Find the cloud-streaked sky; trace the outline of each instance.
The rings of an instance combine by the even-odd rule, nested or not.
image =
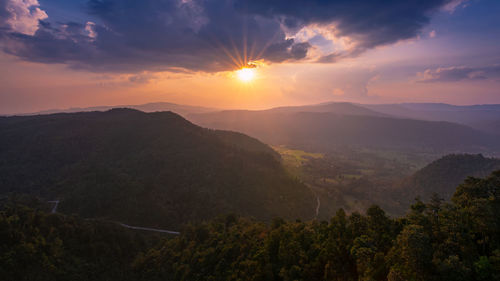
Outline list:
[[[11,113],[80,106],[131,104],[162,101],[227,108],[262,108],[280,105],[302,104],[329,101],[347,101],[367,103],[408,102],[444,102],[456,104],[500,103],[500,1],[494,0],[235,0],[0,0],[0,113]],[[234,70],[248,65],[255,67],[256,79],[247,84],[235,78]]]

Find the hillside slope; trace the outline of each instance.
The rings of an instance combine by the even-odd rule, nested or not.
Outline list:
[[[500,159],[488,158],[482,155],[458,154],[454,154],[445,156],[431,163],[403,181],[399,186],[411,201],[415,197],[419,196],[424,200],[428,200],[434,192],[446,200],[450,199],[455,191],[456,186],[465,180],[469,176],[479,177],[482,178],[487,176],[492,172],[500,169]]]
[[[311,105],[297,106],[291,106],[277,107],[266,110],[262,110],[261,112],[278,113],[286,113],[309,112],[326,112],[338,114],[349,115],[356,115],[373,116],[386,117],[389,115],[382,113],[366,108],[366,107],[347,102],[326,102],[328,103],[323,103]]]
[[[13,192],[35,194],[44,198],[61,200],[58,210],[64,213],[77,213],[86,217],[99,217],[150,226],[176,227],[188,221],[207,219],[219,214],[231,212],[267,220],[277,216],[292,218],[313,218],[315,201],[309,189],[288,176],[278,160],[278,156],[272,149],[256,140],[238,133],[210,130],[199,127],[171,112],[146,113],[128,109],[116,109],[106,112],[97,112],[0,118],[0,193]]]
[[[381,113],[403,118],[408,118],[432,121],[444,121],[462,124],[473,127],[473,128],[494,134],[500,134],[500,105],[495,104],[479,105],[460,106],[436,103],[404,103],[400,104],[377,104],[371,105],[367,104],[358,106]]]
[[[485,133],[480,132],[466,126],[447,122],[436,122],[406,119],[359,115],[352,115],[336,114],[328,112],[298,112],[286,113],[276,112],[272,111],[226,111],[194,115],[190,115],[190,120],[205,127],[220,129],[239,131],[274,145],[287,145],[302,148],[311,151],[324,151],[336,146],[352,146],[378,148],[396,150],[409,150],[445,153],[466,152],[495,151],[499,145],[497,138]]]

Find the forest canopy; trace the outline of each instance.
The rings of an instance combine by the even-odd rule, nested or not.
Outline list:
[[[271,280],[413,280],[417,281],[440,280],[500,280],[500,170],[483,179],[470,177],[458,186],[450,202],[445,202],[435,194],[428,202],[416,200],[403,218],[390,218],[379,206],[372,206],[363,214],[357,213],[347,214],[341,209],[328,221],[289,221],[276,218],[269,224],[234,215],[227,215],[208,222],[185,226],[178,237],[161,237],[123,229],[115,225],[56,214],[49,214],[17,205],[5,205],[0,213],[0,274],[8,280]]]

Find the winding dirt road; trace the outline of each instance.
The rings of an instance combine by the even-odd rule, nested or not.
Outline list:
[[[113,222],[123,227],[130,229],[147,231],[163,233],[166,233],[176,235],[180,235],[180,232],[168,230],[160,229],[145,227],[136,226],[132,226],[119,222]],[[52,201],[48,201],[48,203],[54,203],[54,205],[51,211],[51,213],[55,213],[57,212],[57,208],[60,201],[58,200],[54,200]]]
[[[54,203],[54,205],[51,211],[51,213],[56,213],[59,202],[59,200],[56,200],[52,201],[48,201],[48,203]]]
[[[118,222],[117,223],[123,227],[136,230],[140,230],[156,232],[172,234],[176,235],[180,235],[180,232],[167,230],[151,228],[146,227],[132,226],[122,223]]]

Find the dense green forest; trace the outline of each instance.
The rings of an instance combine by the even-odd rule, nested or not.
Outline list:
[[[314,217],[315,199],[310,190],[297,180],[289,176],[281,164],[277,153],[268,146],[254,139],[238,133],[205,129],[192,124],[178,115],[170,112],[146,113],[129,109],[114,109],[109,111],[0,118],[0,194],[17,193],[35,194],[46,200],[60,200],[58,212],[79,214],[84,217],[109,219],[144,226],[169,228],[175,230],[183,223],[212,218],[221,213],[236,213],[269,221],[275,216],[310,219]]]
[[[452,196],[456,186],[464,180],[467,176],[484,177],[488,175],[493,171],[500,170],[500,159],[484,157],[481,153],[476,155],[464,154],[452,154],[443,157],[427,165],[397,185],[401,193],[405,194],[405,198],[410,199],[419,196],[424,200],[429,200],[433,193],[437,193],[448,201]]]
[[[93,220],[87,220],[74,216],[65,216],[57,214],[49,214],[39,209],[28,208],[16,202],[16,204],[8,204],[3,206],[0,212],[0,280],[95,280],[137,280],[132,275],[130,265],[139,253],[153,246],[160,241],[158,237],[128,230],[113,223]]]
[[[289,221],[276,218],[269,224],[234,215],[223,216],[209,222],[185,226],[179,237],[160,237],[118,228],[108,223],[42,212],[18,206],[5,206],[0,213],[0,276],[6,280],[256,280],[387,280],[391,281],[468,280],[500,280],[500,170],[484,179],[470,177],[458,186],[449,204],[435,195],[427,202],[416,200],[403,218],[390,218],[377,206],[370,207],[365,214],[355,213],[348,215],[341,209],[328,221]]]

